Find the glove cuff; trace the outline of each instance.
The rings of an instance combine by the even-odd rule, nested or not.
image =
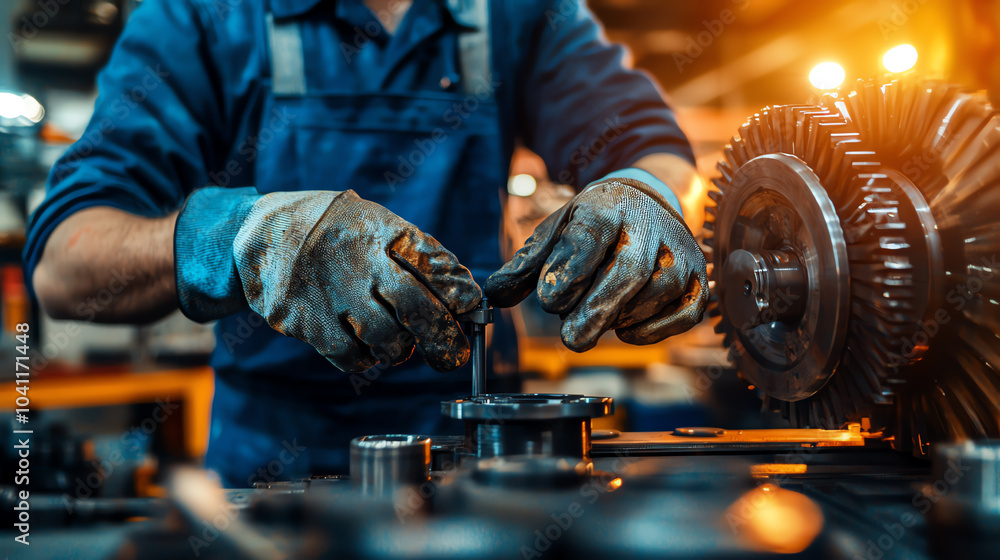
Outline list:
[[[179,306],[184,315],[197,322],[206,322],[222,318],[246,308],[247,304],[233,254],[233,241],[255,202],[261,197],[253,187],[241,188],[227,188],[209,187],[198,190],[189,196],[177,219],[174,235],[175,271]]]
[[[683,212],[678,196],[666,184],[650,172],[636,168],[627,168],[611,173],[587,186],[588,188],[592,185],[604,182],[610,179],[623,178],[629,178],[647,184],[663,197],[667,203],[683,217]]]

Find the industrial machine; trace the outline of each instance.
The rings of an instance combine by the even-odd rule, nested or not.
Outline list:
[[[761,394],[765,410],[780,410],[792,428],[763,430],[679,426],[664,432],[632,433],[592,429],[592,419],[613,413],[613,399],[598,396],[489,393],[485,376],[485,334],[492,315],[487,303],[466,318],[473,341],[473,383],[470,397],[442,403],[442,413],[465,422],[464,435],[379,434],[358,438],[351,443],[351,475],[262,484],[256,489],[221,490],[196,470],[176,472],[169,500],[108,502],[64,499],[46,510],[50,534],[31,551],[45,558],[70,541],[78,558],[765,558],[794,554],[806,558],[903,558],[990,557],[1000,543],[1000,441],[1000,355],[1000,284],[994,250],[1000,246],[1000,230],[992,221],[1000,207],[1000,122],[984,96],[950,85],[915,81],[859,82],[856,91],[826,94],[814,105],[768,107],[751,117],[727,148],[708,213],[713,285],[710,314],[724,337],[734,369]],[[141,515],[145,521],[109,522]]]
[[[1000,436],[1000,264],[997,260],[1000,231],[995,222],[1000,207],[999,118],[984,95],[941,83],[904,80],[887,83],[859,82],[854,92],[826,94],[818,105],[768,107],[747,120],[726,150],[708,217],[715,283],[713,315],[722,316],[717,326],[741,375],[760,390],[766,408],[779,409],[793,426],[833,427],[866,418],[899,449],[925,455],[931,442]]]

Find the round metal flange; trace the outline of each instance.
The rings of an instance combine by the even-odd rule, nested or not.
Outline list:
[[[905,198],[905,203],[901,203],[897,208],[902,222],[910,225],[899,234],[913,249],[913,257],[909,263],[912,267],[914,295],[913,310],[913,330],[905,335],[912,341],[918,338],[918,334],[924,325],[924,321],[929,320],[942,306],[945,292],[946,278],[944,271],[944,250],[938,226],[928,203],[920,191],[907,177],[892,169],[884,169],[879,171],[886,175]],[[910,345],[904,353],[911,363],[920,359],[927,349],[926,345],[920,348]]]
[[[606,397],[590,397],[579,395],[549,394],[486,394],[442,403],[442,414],[465,421],[465,448],[480,460],[492,457],[526,456],[588,458],[591,447],[591,419],[611,414],[614,408],[613,399]]]
[[[591,397],[579,395],[547,394],[488,394],[468,398],[442,402],[442,414],[460,420],[500,421],[505,420],[552,420],[564,418],[594,418],[612,414],[614,410],[613,398],[607,397]]]
[[[818,178],[802,160],[787,154],[765,154],[751,160],[737,170],[718,207],[714,238],[717,276],[716,288],[729,321],[733,316],[743,318],[743,324],[733,323],[735,337],[730,354],[740,372],[768,395],[786,401],[798,401],[814,395],[833,374],[842,353],[848,323],[850,288],[847,248],[837,211]],[[718,262],[732,256],[739,262]]]

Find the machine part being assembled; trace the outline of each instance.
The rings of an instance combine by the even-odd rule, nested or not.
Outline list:
[[[413,435],[375,435],[354,438],[350,445],[350,476],[353,484],[362,495],[378,498],[391,498],[394,491],[407,486],[418,486],[427,482],[430,477],[431,451],[431,439],[425,436]]]
[[[748,119],[725,150],[706,217],[706,241],[712,251],[713,299],[709,309],[738,372],[761,392],[765,409],[780,411],[795,427],[832,429],[867,417],[895,447],[926,455],[931,441],[1000,437],[1000,283],[996,252],[1000,247],[1000,229],[995,224],[1000,201],[1000,119],[983,94],[936,82],[903,80],[883,84],[858,81],[856,91],[825,94],[817,105],[768,106]]]
[[[459,317],[460,321],[469,323],[471,330],[469,337],[471,338],[471,352],[470,359],[472,366],[472,396],[478,396],[486,394],[487,344],[487,326],[493,322],[493,308],[489,306],[487,298],[483,297],[478,308]]]
[[[847,251],[834,207],[815,175],[802,161],[784,154],[766,154],[746,163],[744,171],[736,175],[727,192],[727,203],[719,208],[716,232],[718,252],[729,256],[722,268],[722,282],[716,282],[717,290],[729,296],[723,299],[727,316],[738,328],[734,345],[738,354],[749,356],[740,371],[767,394],[786,400],[798,400],[811,396],[824,385],[837,363],[836,349],[842,346],[846,333],[846,313],[848,306]],[[810,293],[821,293],[823,297],[809,297]]]
[[[522,456],[562,457],[589,459],[591,446],[591,419],[612,414],[614,409],[613,399],[606,397],[589,397],[578,395],[539,394],[493,394],[442,402],[442,414],[465,422],[465,448],[479,458]]]

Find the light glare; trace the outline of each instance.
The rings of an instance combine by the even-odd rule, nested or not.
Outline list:
[[[526,174],[519,174],[510,178],[508,185],[508,192],[513,195],[525,197],[530,196],[534,193],[537,187],[537,182],[533,176]]]
[[[4,91],[0,93],[0,118],[13,119],[25,118],[36,123],[41,121],[45,112],[43,107],[35,98],[28,94],[18,95],[11,92]]]
[[[838,64],[834,62],[824,62],[815,66],[809,74],[809,80],[812,85],[817,88],[823,90],[835,89],[842,84],[846,76],[845,70]]]
[[[918,55],[915,47],[909,44],[904,44],[895,47],[886,52],[882,59],[884,67],[891,73],[899,73],[904,72],[914,67],[917,61]]]
[[[39,122],[43,117],[45,112],[42,106],[32,95],[25,94],[21,96],[23,102],[22,115],[33,122]]]
[[[6,92],[0,92],[0,117],[14,119],[23,115],[25,110],[25,103],[22,97],[12,93]]]

